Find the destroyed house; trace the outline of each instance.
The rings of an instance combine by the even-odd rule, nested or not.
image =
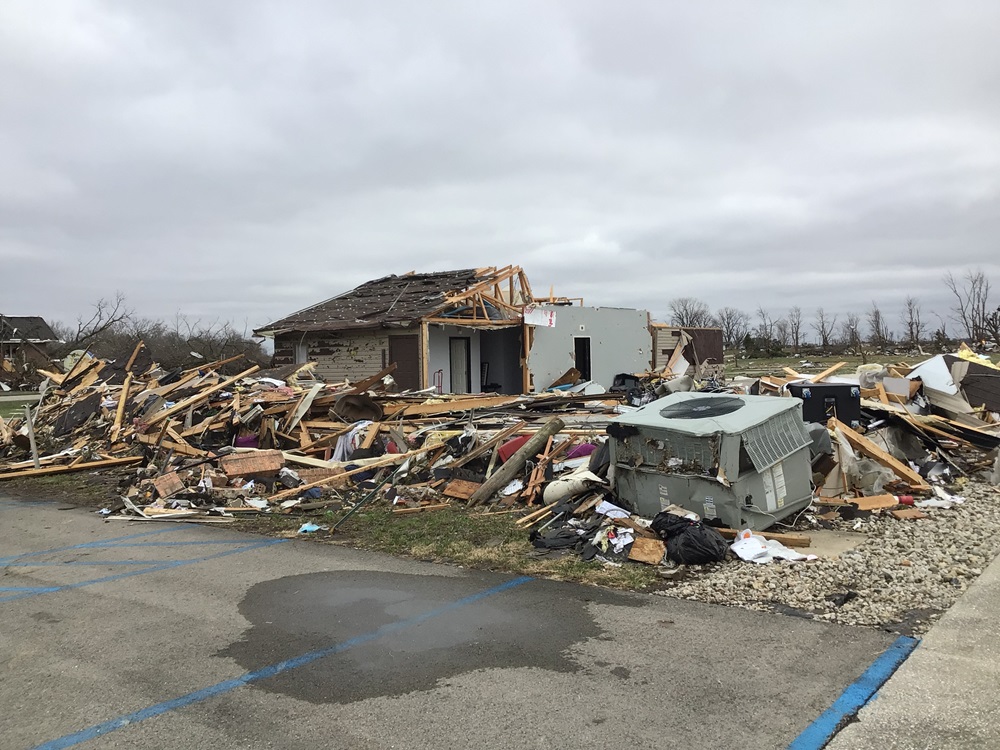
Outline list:
[[[645,311],[610,308],[587,308],[563,298],[534,299],[526,274],[517,265],[385,276],[256,329],[255,334],[274,339],[274,366],[315,362],[315,374],[328,381],[358,380],[395,364],[392,376],[401,390],[433,389],[441,393],[526,393],[544,389],[574,367],[582,378],[610,386],[616,373],[648,369],[650,352],[649,317]]]
[[[674,374],[683,374],[685,366],[693,366],[698,377],[722,374],[724,367],[724,353],[723,334],[721,328],[711,327],[678,326],[664,323],[652,323],[651,328],[653,347],[653,369],[660,370],[672,363]],[[670,361],[678,350],[684,356],[680,367]]]
[[[50,350],[57,345],[63,343],[43,318],[36,316],[8,316],[0,314],[0,362],[7,369],[15,364],[31,363],[36,366],[46,366],[51,358]]]

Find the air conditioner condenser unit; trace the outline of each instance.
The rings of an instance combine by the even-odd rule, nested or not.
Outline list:
[[[808,506],[812,498],[810,454],[810,439],[802,420],[802,401],[791,398],[689,392],[672,394],[613,420],[609,427],[612,480],[620,502],[641,515],[653,516],[672,503],[699,514],[706,520],[718,519],[731,528],[764,529]]]

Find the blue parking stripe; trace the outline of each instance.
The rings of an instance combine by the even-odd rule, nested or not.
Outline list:
[[[905,636],[900,636],[873,662],[857,680],[847,687],[830,708],[823,713],[813,722],[788,746],[788,750],[821,750],[839,730],[843,723],[866,705],[882,686],[893,674],[919,644],[920,640]]]
[[[180,530],[180,527],[171,527],[120,537],[73,545],[65,547],[29,552],[0,558],[0,565],[9,561],[18,560],[27,557],[41,556],[58,552],[96,547],[108,546],[116,542],[151,536],[152,535],[174,532]]]
[[[165,561],[161,560],[123,560],[119,561],[111,560],[84,560],[62,561],[17,561],[6,563],[0,563],[0,568],[25,567],[47,567],[92,566],[135,565],[156,565]]]
[[[167,701],[159,703],[42,744],[37,746],[34,750],[60,750],[80,744],[125,727],[232,691],[238,688],[309,664],[323,658],[341,653],[402,631],[529,582],[531,577],[519,577],[499,585],[462,598],[440,607],[409,618],[385,625],[375,630],[335,644],[288,659]]]
[[[187,541],[172,541],[168,542],[156,541],[121,543],[116,543],[108,546],[109,549],[114,549],[134,547],[167,547],[182,546],[205,545],[237,545],[244,544],[248,541],[247,537],[236,540],[209,540]]]
[[[289,539],[268,539],[238,548],[226,550],[199,558],[184,560],[167,561],[145,569],[120,573],[85,581],[61,585],[51,590],[16,593],[0,597],[0,603],[17,600],[39,595],[89,586],[101,583],[109,582],[198,563],[227,556],[287,542]]]

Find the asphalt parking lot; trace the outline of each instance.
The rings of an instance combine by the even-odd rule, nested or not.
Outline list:
[[[304,541],[271,539],[205,526],[103,522],[85,510],[59,510],[57,504],[0,496],[0,706],[0,745],[4,748],[196,748],[573,748],[597,744],[636,748],[785,748],[820,716],[894,641],[893,635],[788,617],[406,560]]]

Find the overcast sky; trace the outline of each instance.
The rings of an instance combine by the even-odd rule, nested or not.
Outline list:
[[[762,303],[778,316],[791,305],[842,311],[878,300],[893,315],[908,292],[943,314],[949,306],[941,275],[979,266],[992,278],[1000,304],[1000,2],[980,2],[517,2],[225,2],[202,0],[154,2],[37,1],[0,3],[0,312],[71,321],[97,298],[122,291],[140,316],[230,320],[255,327],[384,274],[515,263],[524,266],[536,291],[584,297],[586,304],[644,308],[665,319],[668,299],[684,295],[751,310]]]

